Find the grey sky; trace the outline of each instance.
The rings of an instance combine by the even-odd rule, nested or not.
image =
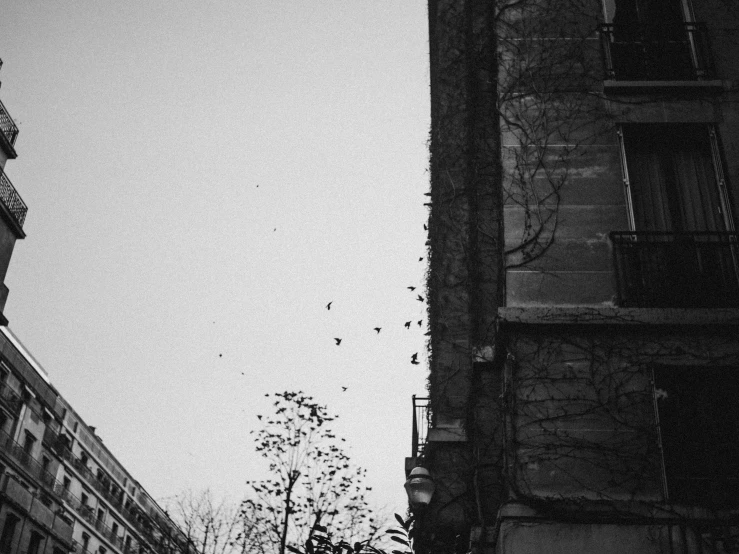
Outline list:
[[[203,1],[6,0],[0,9],[0,56],[4,62],[0,97],[19,126],[18,159],[7,164],[6,172],[28,205],[27,240],[18,243],[6,282],[10,290],[6,312],[11,328],[48,371],[52,382],[155,498],[206,486],[240,495],[245,479],[259,477],[263,466],[254,455],[248,434],[266,408],[264,393],[301,388],[340,414],[339,430],[350,441],[356,462],[368,468],[375,501],[402,509],[403,458],[410,452],[411,394],[424,394],[425,366],[409,364],[412,353],[424,354],[425,305],[415,299],[423,284],[427,178],[428,83],[426,8],[424,0],[339,0]]]

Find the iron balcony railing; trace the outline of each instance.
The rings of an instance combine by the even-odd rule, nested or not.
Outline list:
[[[11,388],[6,384],[0,384],[0,402],[4,403],[5,406],[10,409],[11,413],[17,414],[20,409],[22,402],[20,396]]]
[[[22,229],[28,209],[28,208],[8,178],[4,171],[0,168],[0,199]]]
[[[617,302],[619,306],[636,307],[706,308],[739,307],[739,234],[732,232],[704,232],[682,233],[652,232],[612,232],[610,236],[613,246],[614,265],[617,289]]]
[[[14,146],[18,133],[18,128],[2,103],[0,100],[0,129],[9,143]]]
[[[49,442],[56,442],[58,446],[56,450],[57,454],[72,465],[75,469],[85,480],[89,484],[93,486],[98,493],[106,500],[135,528],[138,533],[152,543],[156,543],[156,538],[150,525],[147,525],[145,517],[132,505],[124,505],[122,498],[111,493],[102,481],[96,477],[85,463],[74,455],[69,448],[68,443],[62,440],[54,441],[53,437],[48,437]]]
[[[36,479],[49,491],[54,491],[55,485],[58,483],[53,475],[37,460],[26,451],[23,446],[13,440],[11,436],[3,432],[0,432],[0,449],[13,459],[17,463],[27,471],[30,475]]]
[[[412,435],[412,452],[411,457],[415,458],[423,456],[427,438],[427,434],[430,422],[429,399],[414,396],[413,397],[413,412]]]
[[[605,24],[600,27],[601,46],[607,78],[616,80],[655,81],[706,80],[715,78],[715,69],[705,26],[701,23],[690,22],[679,24],[643,24],[625,25]]]

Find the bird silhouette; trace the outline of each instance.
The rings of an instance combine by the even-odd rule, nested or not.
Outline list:
[[[406,329],[409,329],[411,324],[411,321],[409,321],[404,324],[404,325]]]
[[[417,298],[418,301],[423,302],[424,300],[424,298],[420,295],[418,295]]]
[[[423,261],[423,257],[420,257],[418,261],[421,262],[419,261]]]
[[[346,392],[348,387],[342,386],[341,389],[342,387],[342,392]]]
[[[330,310],[331,309],[332,301],[330,302],[326,305],[327,310]]]
[[[426,224],[423,225],[424,230],[428,230],[428,228]]]
[[[222,354],[219,354],[219,357],[222,357]]]
[[[375,327],[374,329],[377,333],[378,334],[380,333],[381,329],[380,327]]]
[[[262,417],[262,415],[257,415],[257,418],[260,420],[262,420],[263,415]]]
[[[337,346],[341,344],[342,340],[341,338],[334,338],[335,341]]]
[[[416,288],[417,287],[410,286],[408,287],[407,287],[410,291],[414,291]]]
[[[417,360],[418,353],[414,353],[411,358],[411,362],[413,365],[417,365],[421,363]]]

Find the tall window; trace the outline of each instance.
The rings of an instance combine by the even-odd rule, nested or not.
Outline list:
[[[43,540],[43,536],[33,530],[30,534],[29,542],[27,549],[27,554],[39,554],[40,547]]]
[[[630,231],[612,233],[619,305],[642,307],[739,307],[739,276],[737,238],[733,231],[733,218],[722,170],[715,132],[710,126],[697,124],[628,124],[621,127],[623,169],[629,213]]]
[[[608,53],[609,71],[615,79],[630,80],[691,80],[709,77],[713,71],[705,27],[692,21],[691,10],[687,0],[603,0],[606,24],[602,29],[605,47]]]
[[[688,124],[635,124],[622,126],[627,177],[630,188],[631,205],[635,230],[676,232],[687,231],[725,231],[727,227],[722,208],[722,200],[714,161],[716,157],[708,126]]]
[[[11,551],[16,528],[20,519],[16,516],[14,514],[8,513],[0,536],[0,551],[4,554],[9,554]]]
[[[33,454],[33,449],[36,442],[36,439],[34,435],[28,431],[25,431],[25,435],[23,447],[24,452],[30,456]]]
[[[736,399],[739,395],[739,368],[708,368],[660,366],[654,369],[655,394],[662,446],[667,495],[670,502],[702,505],[712,507],[739,507],[739,404]]]

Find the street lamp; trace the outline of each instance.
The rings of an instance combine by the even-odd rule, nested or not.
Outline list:
[[[421,510],[429,505],[435,489],[435,484],[430,474],[427,469],[420,467],[416,467],[411,471],[409,476],[404,485],[407,493],[410,506],[412,511]]]

